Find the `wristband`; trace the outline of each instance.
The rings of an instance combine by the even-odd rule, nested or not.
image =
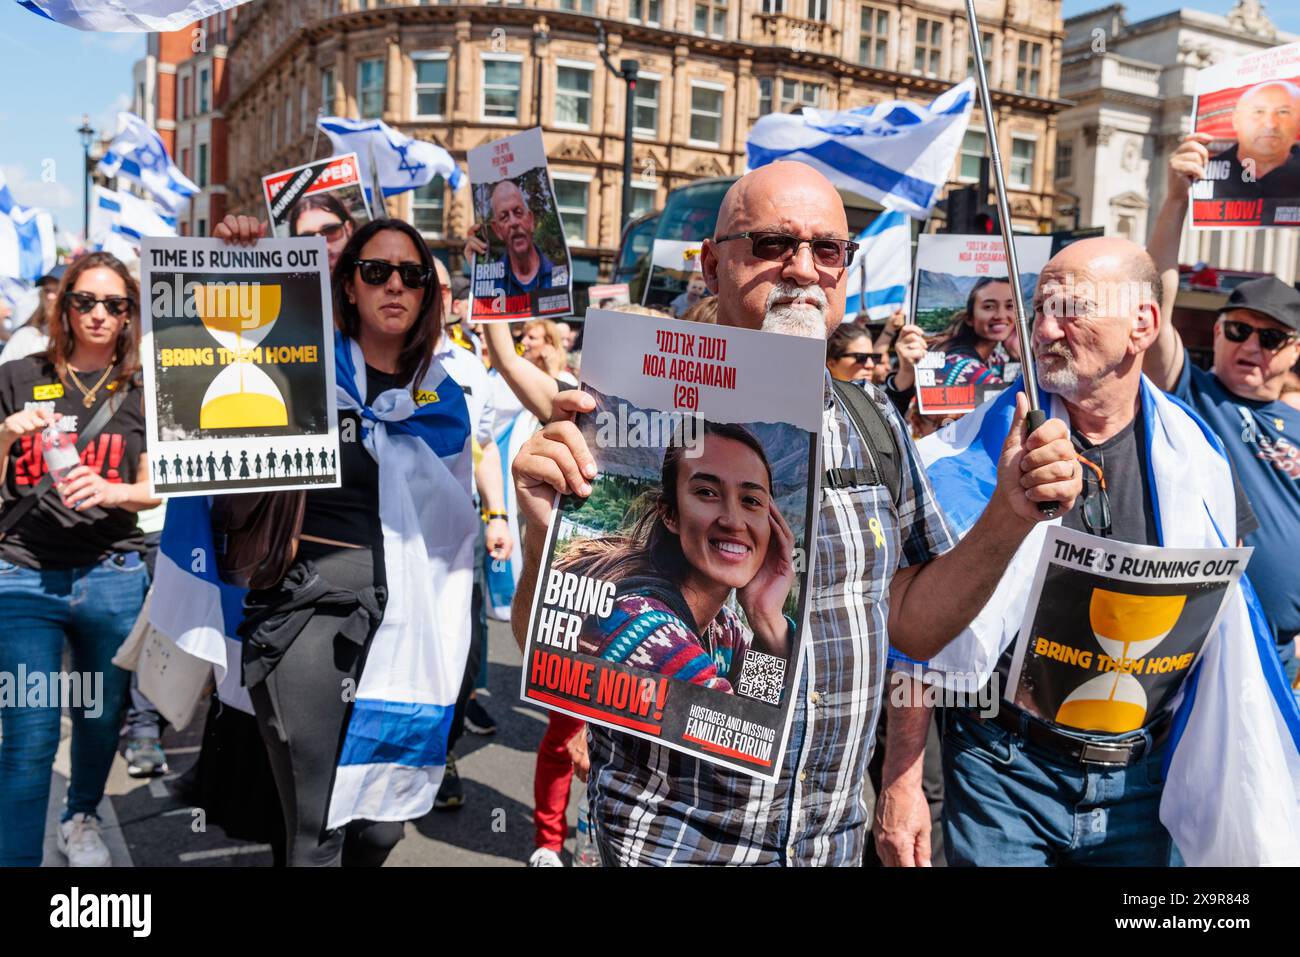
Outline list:
[[[489,522],[495,519],[499,519],[508,521],[508,513],[499,511],[483,511],[482,516],[484,522]]]

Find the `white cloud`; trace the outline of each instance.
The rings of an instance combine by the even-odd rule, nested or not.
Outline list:
[[[39,176],[34,179],[28,177],[26,168],[19,165],[3,165],[0,169],[4,174],[15,201],[22,205],[52,209],[71,206],[77,203],[77,197],[63,181],[79,182],[77,169],[65,170],[53,169],[54,178],[52,182],[47,182]]]
[[[82,45],[103,49],[117,54],[134,53],[144,57],[147,46],[139,33],[123,32],[112,32],[108,33],[94,32],[84,32],[81,36]]]

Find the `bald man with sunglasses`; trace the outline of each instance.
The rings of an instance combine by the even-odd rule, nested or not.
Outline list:
[[[1274,277],[1262,277],[1237,285],[1221,308],[1214,326],[1214,362],[1210,373],[1198,368],[1190,360],[1173,323],[1162,323],[1159,338],[1146,355],[1145,372],[1157,385],[1188,403],[1207,421],[1224,444],[1260,524],[1244,541],[1256,549],[1247,570],[1274,632],[1279,654],[1293,686],[1297,678],[1296,637],[1300,630],[1300,578],[1295,571],[1296,542],[1300,540],[1300,411],[1280,399],[1289,373],[1300,361],[1300,291]],[[1164,312],[1171,315],[1178,286],[1178,250],[1187,212],[1190,185],[1204,175],[1210,136],[1193,133],[1175,150],[1169,162],[1167,197],[1154,226],[1149,251],[1162,275]]]

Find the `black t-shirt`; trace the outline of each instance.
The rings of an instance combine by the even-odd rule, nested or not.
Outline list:
[[[340,446],[340,488],[307,491],[302,533],[308,535],[356,545],[373,547],[382,545],[382,528],[379,518],[378,492],[379,484],[378,464],[362,444],[361,419],[355,412],[339,411]],[[366,365],[367,405],[385,391],[398,387],[397,376],[379,371]]]
[[[96,564],[115,551],[145,551],[145,542],[134,512],[118,508],[103,509],[99,519],[66,507],[56,489],[49,490],[0,543],[0,558],[28,568],[73,568]],[[61,415],[59,425],[75,443],[80,431],[114,392],[102,387],[88,409],[78,388],[62,384],[44,353],[0,364],[0,419],[27,408],[41,405]],[[140,455],[145,452],[145,424],[142,391],[133,389],[119,409],[82,453],[81,461],[111,483],[136,483]],[[21,437],[9,448],[9,460],[0,494],[6,507],[29,495],[45,474],[40,432]],[[88,386],[98,381],[104,370],[79,371],[78,378]]]

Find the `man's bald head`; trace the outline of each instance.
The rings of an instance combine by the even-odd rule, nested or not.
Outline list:
[[[502,180],[494,186],[489,199],[494,217],[502,206],[514,202],[524,202],[523,192],[512,180]]]
[[[790,235],[802,240],[850,238],[842,199],[830,181],[812,166],[795,162],[776,162],[746,174],[730,187],[721,204],[714,238],[705,242],[700,257],[707,287],[718,296],[718,323],[798,334],[824,336],[842,321],[848,270],[816,265],[809,245],[801,245],[786,262],[765,261],[753,255],[750,239],[716,240],[742,232],[772,232]]]
[[[1154,343],[1160,327],[1159,274],[1148,252],[1129,240],[1113,237],[1100,237],[1072,243],[1051,259],[1041,272],[1035,298],[1033,344],[1040,385],[1074,402],[1101,392],[1135,393],[1141,376],[1142,354]]]
[[[1285,162],[1300,133],[1300,87],[1286,80],[1272,80],[1259,83],[1245,91],[1239,98],[1232,114],[1232,121],[1238,144],[1238,160],[1252,160],[1256,163],[1255,177],[1261,177]]]
[[[521,189],[511,180],[502,180],[493,188],[490,199],[493,232],[505,245],[517,272],[531,262],[535,252],[533,240],[534,226],[534,216]]]

